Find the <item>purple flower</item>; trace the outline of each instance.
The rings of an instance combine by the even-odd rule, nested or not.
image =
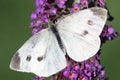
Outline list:
[[[84,70],[85,75],[89,76],[90,77],[92,73],[90,72],[92,71],[85,69],[87,70]]]
[[[109,26],[108,27],[107,31],[109,35],[113,33],[114,33],[114,29],[111,25]]]
[[[86,69],[91,70],[91,68],[90,64],[86,63],[85,62],[85,67]]]
[[[34,26],[35,22],[34,21],[30,23],[30,27],[34,27],[35,25]]]
[[[73,70],[77,71],[80,70],[80,65],[77,63],[76,63],[72,66],[72,70]]]
[[[41,20],[37,20],[35,24],[35,26],[39,26],[43,23],[42,22]]]
[[[105,73],[105,70],[101,70],[103,71],[100,71],[100,76],[103,77],[104,77]]]
[[[67,0],[55,0],[55,2],[56,2],[58,7],[61,8],[65,8],[65,4]]]
[[[31,28],[32,27],[36,26],[37,27],[41,25],[42,25],[42,21],[40,20],[36,20],[38,21],[34,21],[30,23]]]
[[[39,80],[41,78],[37,76],[36,76],[32,79],[35,80]]]
[[[81,0],[80,3],[81,4],[83,8],[88,8],[89,1],[87,0]]]
[[[110,25],[106,25],[103,32],[102,31],[101,38],[103,42],[104,42],[108,40],[112,40],[119,36],[120,36],[120,34],[114,31],[113,27]]]
[[[43,28],[43,26],[40,26],[36,28],[32,28],[32,35],[33,35],[42,30]]]
[[[37,33],[38,31],[38,29],[37,28],[33,28],[32,31],[32,33],[33,35]]]
[[[80,79],[81,80],[89,80],[88,77],[85,76]]]
[[[100,6],[105,6],[105,0],[96,0],[96,3]]]
[[[76,80],[78,75],[79,74],[75,71],[71,71],[69,74],[69,79],[72,80]]]
[[[44,8],[37,8],[36,11],[37,14],[44,14]]]
[[[35,4],[36,2],[36,8],[40,7],[44,7],[45,3],[47,0],[36,0]]]
[[[102,77],[98,77],[97,80],[110,80],[108,78]]]
[[[45,80],[45,78],[43,77],[36,76],[31,80]]]
[[[32,12],[31,16],[31,20],[37,19],[37,13],[36,12]]]
[[[80,9],[80,4],[77,3],[73,5],[73,8],[71,8],[71,12],[78,12]]]
[[[70,72],[69,70],[64,70],[62,74],[64,75],[62,76],[68,77]]]
[[[49,15],[47,14],[43,14],[45,15],[42,15],[41,19],[42,18],[44,24],[47,24],[49,21]]]
[[[49,11],[51,14],[56,14],[57,10],[55,7],[51,7]]]
[[[68,77],[71,69],[71,67],[69,63],[67,63],[67,67],[62,71],[63,76]]]

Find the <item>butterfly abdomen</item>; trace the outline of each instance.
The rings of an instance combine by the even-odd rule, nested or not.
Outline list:
[[[57,29],[53,24],[51,28],[50,28],[54,35],[55,35],[58,42],[59,46],[62,50],[63,52],[64,50],[64,48],[61,38]]]

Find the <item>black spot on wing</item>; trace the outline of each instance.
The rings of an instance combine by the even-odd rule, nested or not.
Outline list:
[[[40,63],[41,60],[43,60],[43,56],[41,57],[37,57],[37,59]]]
[[[20,59],[19,54],[20,53],[16,52],[11,61],[11,62],[10,66],[15,69],[20,69]]]
[[[87,29],[86,31],[85,29],[81,36],[83,36],[83,37],[87,35],[88,33]]]
[[[30,61],[31,60],[31,56],[29,54],[26,58],[27,61]]]
[[[88,23],[89,26],[90,24],[92,26],[94,24],[92,20],[88,20],[87,24]]]

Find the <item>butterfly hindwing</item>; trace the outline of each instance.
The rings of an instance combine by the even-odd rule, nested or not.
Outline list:
[[[58,72],[64,68],[65,68],[66,64],[65,54],[63,52],[60,48],[58,44],[57,40],[55,36],[50,29],[50,28],[46,29],[45,29],[40,32],[39,32],[31,37],[17,52],[13,57],[11,63],[10,62],[10,67],[11,69],[24,72],[28,72],[33,73],[39,76],[42,76],[47,77]]]
[[[76,61],[82,61],[87,59],[91,57],[96,54],[100,47],[100,40],[99,36],[103,29],[104,25],[106,21],[107,15],[107,10],[103,8],[102,8],[95,7],[91,8],[79,11],[79,12],[74,13],[67,16],[62,19],[60,19],[57,23],[57,27],[59,31],[61,38],[64,44],[67,51],[67,53],[70,57]]]

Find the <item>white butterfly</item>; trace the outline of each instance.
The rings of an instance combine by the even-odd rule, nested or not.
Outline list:
[[[66,67],[66,59],[65,57],[66,53],[67,53],[69,57],[78,62],[80,62],[88,59],[96,54],[100,47],[101,42],[99,36],[100,35],[102,31],[107,18],[107,10],[103,8],[93,7],[94,8],[85,9],[75,13],[70,14],[65,17],[58,20],[58,22],[56,22],[55,26],[50,27],[43,30],[37,33],[30,38],[16,53],[13,57],[10,64],[10,68],[14,70],[19,71],[33,73],[39,76],[42,76],[47,77],[56,73],[60,71]]]

